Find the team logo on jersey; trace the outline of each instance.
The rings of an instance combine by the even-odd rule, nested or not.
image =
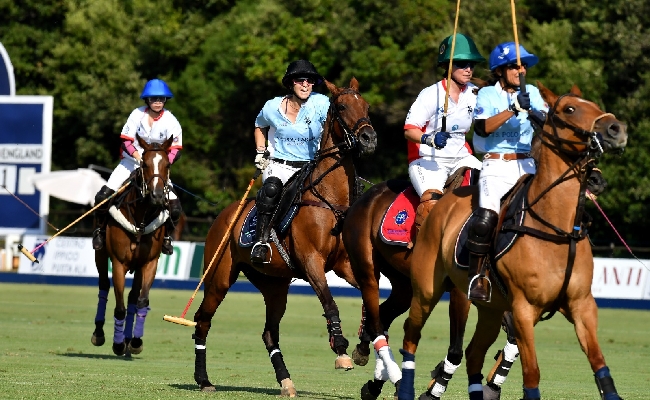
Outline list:
[[[440,114],[444,113],[444,106],[442,106],[438,108],[438,113],[440,113]]]
[[[481,115],[484,111],[485,110],[481,107],[476,107],[475,110],[475,115]]]
[[[408,217],[408,212],[405,210],[400,210],[395,217],[395,222],[397,225],[401,225],[405,223],[407,221]]]
[[[176,137],[174,137],[173,142],[178,142],[179,139],[178,136]]]
[[[454,132],[458,130],[459,126],[457,125],[453,125],[452,127],[452,131]]]

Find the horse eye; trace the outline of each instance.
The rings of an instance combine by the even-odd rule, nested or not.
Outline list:
[[[574,113],[576,109],[572,106],[567,106],[566,108],[565,106],[564,112],[568,114],[570,114]]]
[[[338,111],[344,111],[346,108],[347,107],[343,104],[337,104],[337,106],[336,106]]]

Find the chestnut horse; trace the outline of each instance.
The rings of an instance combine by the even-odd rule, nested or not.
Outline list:
[[[251,198],[238,219],[223,251],[205,277],[204,298],[195,315],[195,380],[203,391],[214,391],[215,387],[209,381],[206,366],[206,340],[213,316],[241,271],[262,294],[266,305],[266,320],[262,338],[271,360],[282,395],[296,396],[295,388],[283,360],[279,345],[279,324],[285,312],[289,287],[292,279],[301,278],[309,282],[321,302],[326,320],[330,346],[337,355],[335,367],[347,369],[352,368],[352,361],[346,353],[348,345],[341,328],[338,308],[328,287],[325,274],[331,270],[357,288],[338,229],[344,212],[349,207],[353,199],[356,178],[353,156],[373,153],[376,147],[377,137],[368,117],[369,104],[361,97],[357,80],[352,78],[349,88],[339,88],[330,82],[324,81],[332,95],[319,150],[314,159],[294,175],[293,180],[303,185],[297,197],[298,209],[286,235],[280,236],[280,248],[275,245],[269,264],[253,264],[250,260],[251,247],[241,247],[238,239],[246,216],[255,203]],[[204,260],[206,266],[210,265],[220,242],[225,235],[230,235],[228,228],[239,203],[234,202],[220,213],[210,229],[206,241]],[[281,247],[286,249],[284,256],[288,258],[288,264],[280,254]],[[284,188],[292,186],[290,180]]]
[[[126,182],[130,182],[125,191],[118,195],[109,203],[111,218],[108,219],[106,230],[106,244],[103,249],[95,251],[95,261],[99,276],[99,300],[95,323],[96,327],[91,340],[94,345],[101,346],[105,341],[103,327],[105,320],[106,303],[110,285],[108,274],[108,257],[112,264],[112,276],[116,305],[114,311],[114,321],[113,352],[117,355],[139,354],[143,349],[144,324],[149,308],[149,293],[155,277],[165,231],[164,223],[169,214],[167,207],[167,200],[170,165],[167,153],[172,143],[173,137],[162,143],[148,143],[138,135],[135,136],[143,150],[141,167],[135,170]],[[124,292],[126,272],[134,273],[133,283],[128,296],[128,309],[124,303]]]
[[[538,166],[536,174],[529,181],[529,188],[525,196],[527,203],[518,210],[526,214],[522,225],[507,227],[521,234],[508,251],[491,265],[490,273],[494,288],[491,302],[474,302],[478,310],[478,320],[474,335],[466,351],[470,399],[482,399],[481,372],[487,350],[497,337],[504,311],[512,311],[516,339],[520,352],[523,375],[524,399],[540,399],[539,385],[540,375],[534,344],[534,325],[559,311],[573,324],[581,347],[587,356],[603,399],[620,400],[597,340],[597,307],[591,292],[593,272],[593,257],[583,221],[586,184],[592,160],[607,151],[623,151],[627,142],[626,126],[609,113],[604,113],[595,103],[582,99],[580,90],[575,85],[569,94],[558,96],[538,82],[539,89],[550,110],[543,129],[538,131],[533,141],[534,156]],[[467,272],[458,268],[454,261],[454,249],[460,230],[478,204],[478,188],[470,186],[458,189],[444,196],[433,209],[422,226],[412,257],[411,279],[413,294],[409,314],[404,326],[402,381],[398,391],[399,400],[413,400],[414,394],[415,354],[425,322],[444,292],[448,279],[465,292],[468,286]]]

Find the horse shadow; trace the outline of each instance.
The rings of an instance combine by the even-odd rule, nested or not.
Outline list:
[[[265,388],[245,387],[237,386],[219,385],[215,384],[214,387],[216,392],[244,392],[253,394],[257,394],[274,396],[278,394],[278,389],[274,388]],[[327,393],[303,391],[299,391],[299,397],[305,399],[305,398],[310,399],[325,400],[338,399],[343,400],[351,399],[355,398],[341,395],[335,395]],[[170,384],[169,386],[176,389],[191,391],[198,391],[199,389],[196,384]]]
[[[135,361],[131,356],[118,356],[106,354],[92,354],[76,353],[69,352],[65,353],[58,354],[61,356],[70,357],[84,358],[91,359],[98,359],[111,360],[120,359],[126,361]]]

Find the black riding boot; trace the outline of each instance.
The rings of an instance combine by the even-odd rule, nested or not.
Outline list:
[[[268,263],[267,259],[268,251],[270,247],[269,240],[275,208],[280,199],[283,185],[281,180],[276,177],[269,177],[257,194],[256,200],[257,214],[256,237],[256,242],[252,248],[250,258],[252,263]]]
[[[475,301],[485,301],[489,302],[491,299],[491,283],[488,277],[485,276],[485,260],[489,252],[494,233],[498,220],[498,214],[490,209],[482,208],[478,208],[474,214],[473,220],[469,230],[469,236],[466,246],[470,252],[468,275],[469,282],[468,293],[468,299]]]
[[[105,244],[105,228],[107,220],[109,205],[110,201],[105,203],[95,211],[95,218],[96,228],[93,233],[92,244],[94,250],[99,250],[103,248]],[[94,204],[98,204],[116,192],[104,185],[96,195]]]
[[[165,237],[163,238],[162,249],[162,253],[168,255],[173,255],[173,250],[172,235],[175,229],[179,222],[182,211],[182,208],[179,199],[173,199],[169,201],[169,210],[170,214],[168,218],[165,223]]]

